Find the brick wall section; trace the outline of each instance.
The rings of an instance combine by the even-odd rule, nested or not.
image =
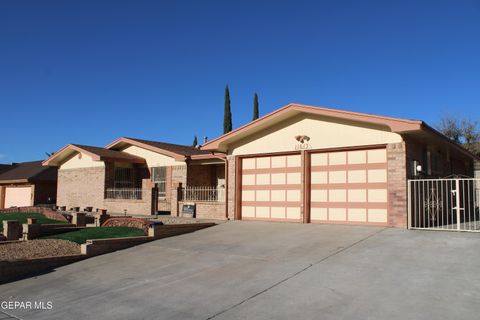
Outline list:
[[[85,255],[70,255],[72,256],[50,257],[33,259],[10,261],[0,261],[0,284],[5,283],[23,278],[29,275],[38,274],[65,265],[87,258]]]
[[[226,220],[225,213],[225,202],[194,202],[196,206],[196,218],[203,219],[215,219]],[[179,202],[178,205],[180,212],[184,203],[185,202]],[[181,211],[180,214],[181,216]]]
[[[214,186],[215,184],[213,180],[215,175],[213,171],[215,168],[214,166],[196,165],[189,165],[187,171],[187,186]]]
[[[107,253],[127,248],[144,243],[158,239],[189,233],[216,225],[213,223],[196,223],[192,224],[162,225],[154,226],[153,232],[149,231],[149,236],[144,236],[124,238],[98,239],[87,240],[87,243],[81,246],[81,252],[86,255],[93,256]]]
[[[186,185],[187,181],[187,166],[183,165],[178,165],[180,166],[172,166],[172,174],[171,178],[172,182],[172,186],[176,183],[180,183],[184,186]]]
[[[228,194],[227,198],[228,206],[228,217],[231,221],[235,219],[235,204],[236,176],[236,157],[234,156],[227,156],[228,166]]]
[[[73,207],[79,207],[83,209],[88,206],[91,206],[95,208],[102,208],[105,189],[104,187],[105,181],[105,167],[93,167],[91,168],[69,169],[58,171],[57,205],[60,206],[66,206],[67,210]]]
[[[406,228],[407,226],[407,185],[406,162],[406,147],[404,142],[400,143],[387,145],[387,170],[388,192],[388,225],[393,227]]]

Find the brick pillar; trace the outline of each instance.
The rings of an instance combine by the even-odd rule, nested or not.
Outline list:
[[[181,188],[182,184],[178,182],[173,182],[172,186],[172,190],[170,199],[171,213],[172,216],[179,216],[178,196]]]
[[[157,213],[158,201],[158,196],[155,184],[151,179],[143,179],[142,182],[142,201],[148,204],[149,204],[149,213],[153,215]]]
[[[70,223],[74,224],[78,226],[86,226],[86,214],[82,212],[77,212],[79,213],[72,213],[72,222]]]
[[[388,208],[388,225],[393,227],[406,228],[407,226],[407,186],[406,149],[405,142],[400,143],[390,144],[387,145],[387,162]]]
[[[235,201],[236,197],[235,193],[236,189],[236,158],[237,157],[229,155],[231,156],[227,156],[228,164],[228,196],[226,200],[228,203],[228,217],[231,221],[235,219]]]
[[[6,238],[6,240],[18,240],[22,238],[23,234],[23,226],[16,220],[4,220],[3,223],[3,233]]]

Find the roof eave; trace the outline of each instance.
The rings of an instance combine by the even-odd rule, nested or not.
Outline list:
[[[421,128],[421,130],[429,133],[434,135],[450,145],[450,146],[464,155],[477,161],[480,161],[480,157],[472,153],[471,152],[460,145],[451,140],[443,134],[427,124],[423,122]]]
[[[176,153],[160,148],[149,145],[135,140],[123,137],[121,137],[104,147],[107,149],[112,149],[112,148],[120,143],[125,143],[146,149],[157,153],[171,157],[178,161],[185,161],[187,157],[185,155]]]

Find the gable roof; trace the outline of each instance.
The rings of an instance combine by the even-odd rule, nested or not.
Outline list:
[[[399,134],[408,136],[415,135],[425,135],[441,141],[450,148],[459,152],[465,156],[475,159],[480,160],[477,156],[473,154],[461,146],[455,143],[439,132],[421,120],[413,120],[383,116],[369,114],[336,109],[291,103],[264,116],[208,142],[201,147],[202,150],[225,152],[228,144],[232,142],[237,141],[249,135],[301,113],[360,122],[378,125],[382,126],[391,131]]]
[[[302,113],[342,119],[378,125],[386,127],[390,131],[398,133],[419,130],[424,122],[417,120],[412,120],[389,117],[349,111],[291,103],[264,116],[234,130],[208,142],[202,146],[202,150],[217,150],[224,151],[224,146],[230,142],[237,141],[249,135],[294,116]]]
[[[104,148],[99,147],[75,144],[68,144],[43,162],[43,166],[58,166],[65,161],[71,158],[71,156],[77,153],[83,153],[87,154],[92,157],[93,161],[112,161],[134,163],[145,163],[145,159],[136,156],[121,152]]]
[[[105,147],[108,149],[115,150],[120,150],[124,149],[127,145],[131,145],[140,147],[152,151],[172,157],[178,160],[182,161],[189,157],[200,155],[207,155],[212,153],[208,151],[203,150],[190,146],[147,140],[134,138],[125,137],[121,137]]]
[[[32,182],[55,182],[57,179],[57,168],[47,168],[42,165],[42,161],[34,161],[30,162],[27,162],[15,164],[12,169],[9,170],[0,174],[0,183]]]

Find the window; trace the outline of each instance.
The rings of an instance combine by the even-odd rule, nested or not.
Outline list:
[[[157,184],[158,190],[158,194],[159,198],[164,199],[166,198],[166,167],[153,167],[152,170],[152,181]]]
[[[134,184],[134,179],[133,168],[129,168],[115,167],[114,170],[114,188],[131,188],[135,187]]]

